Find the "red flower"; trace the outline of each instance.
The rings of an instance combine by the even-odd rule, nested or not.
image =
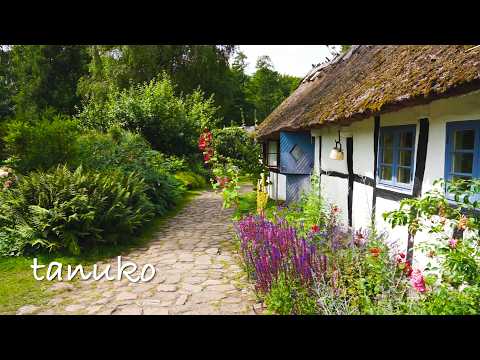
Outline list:
[[[336,206],[332,206],[332,212],[337,213],[339,212],[339,208]]]
[[[203,151],[205,149],[207,144],[206,143],[205,139],[202,137],[200,137],[199,143],[198,145],[199,149]]]
[[[212,136],[211,131],[210,133],[208,129],[204,129],[204,132],[200,135],[199,140],[198,146],[201,151],[205,150],[212,140]]]
[[[204,161],[207,162],[213,157],[214,153],[213,149],[212,148],[208,148],[208,150],[207,148],[205,152],[204,150]]]
[[[372,255],[373,256],[377,258],[381,251],[378,247],[372,247],[374,248],[370,248],[369,250]]]
[[[314,224],[311,228],[311,231],[315,233],[320,231],[320,230],[319,226],[315,224],[315,226]]]
[[[409,262],[407,260],[403,269],[403,270],[407,276],[408,277],[410,277],[412,273],[413,270]]]

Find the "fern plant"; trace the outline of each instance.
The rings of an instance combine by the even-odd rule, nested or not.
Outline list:
[[[125,175],[118,171],[105,172],[87,171],[80,167],[72,173],[66,166],[60,166],[48,172],[35,172],[23,177],[15,188],[2,193],[0,203],[1,209],[0,228],[5,229],[9,237],[15,236],[22,240],[21,252],[29,249],[42,248],[49,250],[66,250],[77,255],[83,250],[101,243],[118,243],[126,239],[154,216],[154,207],[146,195],[147,187],[142,178],[135,173]],[[5,241],[0,236],[0,242]]]

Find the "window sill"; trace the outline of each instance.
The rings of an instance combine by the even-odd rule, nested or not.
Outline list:
[[[413,195],[413,188],[411,189],[402,188],[394,186],[384,184],[380,183],[377,182],[377,183],[376,187],[380,189],[386,190],[394,192],[401,194],[408,195]]]

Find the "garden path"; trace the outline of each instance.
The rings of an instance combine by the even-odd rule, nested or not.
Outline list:
[[[92,280],[69,282],[57,282],[49,288],[55,293],[46,306],[39,307],[28,305],[19,309],[16,314],[201,314],[254,314],[260,311],[260,304],[256,304],[254,292],[239,264],[239,260],[232,237],[231,209],[221,210],[222,200],[220,195],[210,191],[205,191],[195,198],[174,217],[168,220],[159,230],[147,247],[135,249],[122,256],[122,261],[133,261],[141,268],[148,263],[156,267],[156,276],[149,282],[130,283],[126,278],[120,281]],[[111,274],[117,274],[117,258],[98,264],[100,272],[108,263],[112,264]]]

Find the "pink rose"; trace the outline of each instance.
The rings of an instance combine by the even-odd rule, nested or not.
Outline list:
[[[449,241],[449,245],[452,249],[456,248],[458,240],[457,240],[453,238],[452,237]]]
[[[425,282],[422,272],[418,269],[416,269],[412,271],[410,282],[411,280],[411,284],[418,292],[422,293],[426,291]]]

